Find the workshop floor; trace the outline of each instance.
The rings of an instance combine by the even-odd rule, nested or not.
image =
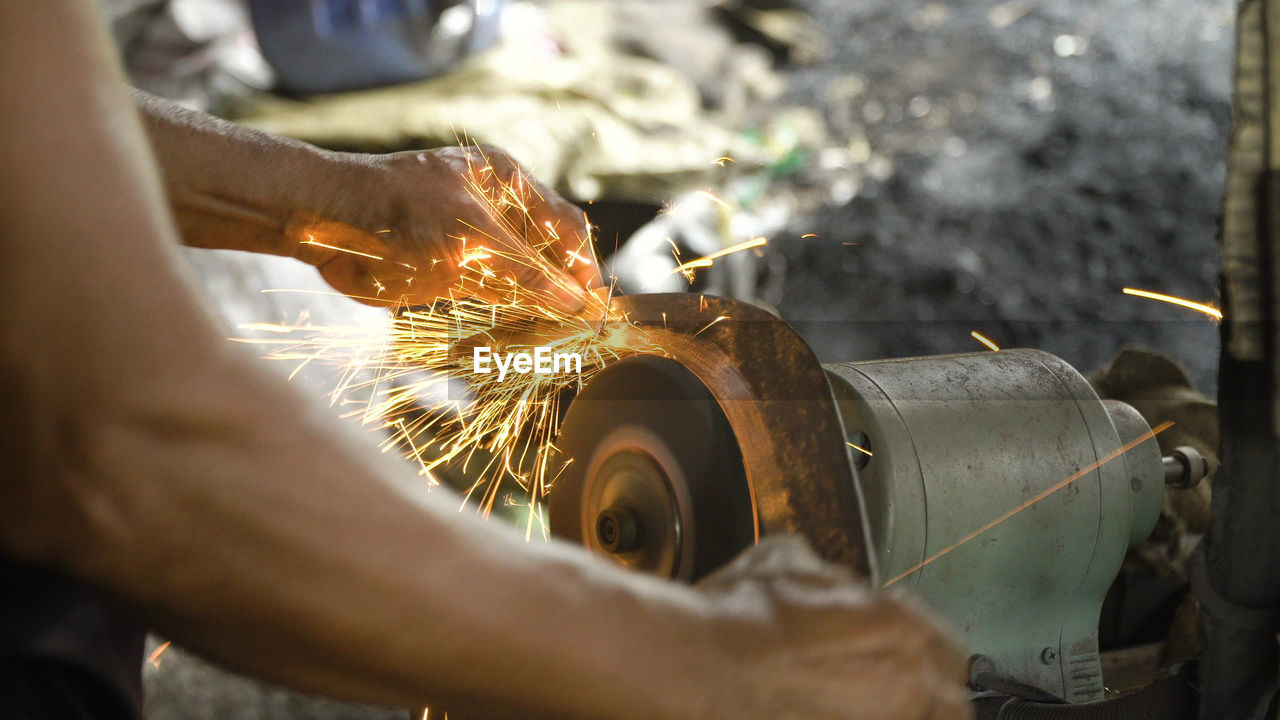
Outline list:
[[[1163,350],[1187,366],[1202,389],[1213,390],[1217,328],[1203,316],[1120,294],[1125,285],[1215,301],[1215,238],[1228,130],[1233,7],[1231,0],[1089,0],[947,3],[898,0],[804,0],[798,3],[827,31],[833,55],[818,65],[787,71],[786,101],[813,103],[841,144],[866,143],[872,157],[859,168],[860,186],[852,200],[793,219],[785,236],[816,233],[819,238],[770,245],[788,261],[780,307],[825,361],[981,350],[968,333],[976,329],[1002,345],[1037,347],[1059,354],[1085,372],[1105,362],[1126,342]],[[408,711],[358,708],[305,698],[223,673],[173,649],[146,671],[150,720],[234,718],[245,720],[405,718]]]

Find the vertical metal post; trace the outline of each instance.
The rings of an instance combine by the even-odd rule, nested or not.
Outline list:
[[[1214,481],[1212,527],[1192,566],[1192,585],[1205,613],[1206,645],[1201,668],[1201,717],[1227,720],[1272,717],[1280,666],[1276,638],[1280,617],[1280,439],[1277,344],[1277,223],[1280,213],[1280,0],[1245,0],[1240,4],[1237,26],[1237,58],[1234,91],[1234,114],[1221,244],[1224,315],[1219,373],[1219,401],[1222,466]]]

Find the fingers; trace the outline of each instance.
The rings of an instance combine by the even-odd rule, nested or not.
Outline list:
[[[557,267],[561,267],[583,287],[589,289],[603,287],[604,283],[596,259],[589,226],[585,213],[531,176],[502,151],[487,146],[477,149],[485,162],[502,181],[517,188],[517,192],[524,200],[524,209],[514,208],[511,219],[513,227],[522,227],[525,231],[523,240],[530,243]]]
[[[889,716],[896,718],[919,718],[923,720],[950,720],[970,717],[972,712],[966,687],[968,677],[967,660],[953,635],[915,602],[907,598],[882,596],[878,608],[879,622],[865,632],[878,634],[883,642],[878,654],[888,670],[888,679],[880,689],[881,697],[893,697],[896,710]]]
[[[698,587],[711,592],[729,588],[746,579],[755,578],[806,580],[811,584],[852,583],[853,579],[852,573],[845,568],[823,561],[812,549],[803,537],[796,535],[776,535],[763,538],[758,544],[742,553],[732,562],[701,581]]]
[[[898,720],[961,720],[972,717],[973,713],[969,692],[963,683],[957,681],[943,669],[924,658],[910,664],[892,663],[881,666],[874,692],[868,696],[869,704],[879,705],[879,712],[867,714],[879,718]]]
[[[599,268],[586,215],[582,210],[552,193],[543,196],[543,201],[530,207],[530,217],[542,231],[546,240],[542,253],[557,264],[564,267],[568,273],[587,289],[603,288],[604,284]]]
[[[766,697],[784,701],[800,717],[863,717],[881,719],[957,720],[971,716],[964,684],[967,678],[966,659],[952,635],[913,601],[873,590],[857,580],[849,569],[825,562],[799,537],[773,536],[766,539],[699,584],[699,590],[710,596],[720,612],[736,619],[739,634],[754,626],[764,633],[743,641],[736,654],[748,661],[748,670]]]
[[[912,713],[900,713],[894,717],[915,717],[921,720],[965,720],[974,716],[970,693],[966,686],[967,678],[959,678],[956,668],[943,663],[932,662],[925,660],[906,670],[909,675],[901,690],[903,704],[912,706]]]
[[[379,297],[406,297],[415,302],[432,301],[425,295],[432,291],[452,297],[474,296],[490,302],[510,301],[512,293],[538,300],[560,312],[576,313],[589,303],[588,291],[603,286],[584,212],[532,179],[504,152],[489,147],[452,148],[394,156],[389,164],[396,174],[403,211],[386,238],[393,252],[369,252],[392,262],[391,268],[370,257],[364,258],[368,275],[361,279],[358,266],[338,259],[323,272],[346,293]],[[419,201],[419,193],[428,193],[433,200],[429,205]]]
[[[925,607],[915,598],[902,593],[886,593],[885,597],[895,605],[904,617],[904,621],[912,624],[925,632],[924,638],[926,642],[925,654],[932,658],[937,666],[944,669],[949,679],[961,684],[968,683],[968,655],[964,652],[961,638],[929,609]]]

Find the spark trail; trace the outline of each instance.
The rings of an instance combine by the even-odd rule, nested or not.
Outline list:
[[[1173,426],[1174,422],[1166,421],[1099,460],[1053,485],[974,531],[964,536],[884,583],[881,587],[887,587],[917,572],[956,549],[1073,483]]]
[[[1210,305],[1160,293],[1126,287],[1122,289],[1124,294],[1173,304],[1200,312],[1219,320],[1223,319],[1223,314],[1221,310]]]

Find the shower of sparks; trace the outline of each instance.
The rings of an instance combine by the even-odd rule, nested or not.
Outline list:
[[[851,442],[845,442],[848,446],[870,457],[874,456],[873,452],[869,450]]]
[[[1219,320],[1223,318],[1221,310],[1210,305],[1200,303],[1169,295],[1143,290],[1125,287],[1122,292],[1125,294],[1160,301],[1176,305],[1200,312]]]
[[[149,656],[148,661],[157,669],[159,669],[161,665],[161,657],[170,646],[172,641],[166,641],[155,649]]]
[[[887,587],[915,573],[954,550],[1004,522],[1026,509],[1093,472],[1099,468],[1175,425],[1170,421],[1166,421],[1099,460],[1042,491],[1038,494],[979,528],[947,546],[927,558],[884,583],[881,587]]]
[[[487,167],[471,167],[464,178],[470,196],[483,209],[497,231],[472,228],[457,263],[462,276],[449,291],[449,299],[422,308],[398,304],[383,324],[376,327],[317,326],[301,318],[294,324],[256,324],[244,327],[275,336],[244,341],[271,345],[268,357],[295,362],[294,374],[313,362],[338,367],[340,378],[328,399],[369,427],[386,431],[383,451],[399,451],[415,462],[428,485],[437,485],[443,469],[461,469],[477,480],[464,492],[464,506],[471,502],[487,517],[498,503],[520,506],[528,538],[548,533],[542,505],[548,490],[570,461],[553,444],[560,425],[562,391],[581,388],[613,361],[637,354],[667,355],[644,331],[612,306],[607,292],[587,292],[567,278],[559,268],[595,261],[590,240],[566,252],[553,225],[534,223],[528,213],[537,191],[520,177],[504,182]],[[545,374],[508,372],[501,382],[497,373],[474,373],[473,348],[486,345],[494,353],[530,353],[543,346],[553,353],[578,353],[582,371]],[[576,313],[558,309],[548,292],[521,282],[502,270],[513,268],[580,299],[585,307]],[[688,269],[710,266],[718,257],[765,244],[759,237],[688,263]],[[525,491],[518,501],[501,488],[512,479]]]
[[[972,331],[970,333],[973,338],[987,347],[991,350],[996,352],[1000,351],[1000,347],[988,338],[977,331]]]

